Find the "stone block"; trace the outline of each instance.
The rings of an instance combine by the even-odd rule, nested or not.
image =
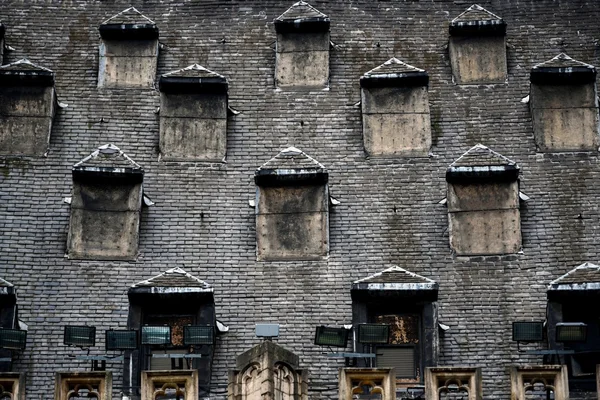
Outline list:
[[[226,137],[227,119],[210,119],[170,117],[166,117],[161,114],[160,121],[160,150],[162,155],[165,160],[199,160],[222,161],[226,154],[227,142]]]
[[[177,94],[161,93],[160,117],[208,118],[217,119],[227,119],[227,97],[225,93],[217,94],[210,93],[194,94]]]
[[[0,116],[17,116],[52,117],[54,113],[54,87],[24,86],[5,86],[0,88]]]
[[[507,78],[506,46],[504,36],[482,36],[478,37],[466,36],[454,36],[450,38],[449,49],[452,69],[455,82],[459,84],[477,84],[504,83]]]
[[[597,151],[599,144],[599,127],[598,108],[556,108],[546,109],[543,108],[539,109],[532,109],[532,114],[533,126],[536,142],[540,151],[544,152],[563,151]]]
[[[414,114],[363,114],[363,136],[366,153],[370,155],[390,156],[397,155],[427,155],[432,143],[431,138],[430,117],[429,113]]]
[[[539,85],[531,84],[530,105],[532,114],[533,126],[536,142],[540,151],[544,152],[561,151],[596,151],[600,143],[598,138],[599,132],[598,104],[595,84],[575,85]]]
[[[410,113],[429,113],[428,91],[426,86],[420,86],[416,87],[386,87],[361,89],[361,101],[363,114],[369,114]]]
[[[108,182],[104,181],[96,182],[86,182],[84,183],[75,181],[73,187],[73,193],[71,205],[74,208],[80,208],[88,210],[103,211],[139,211],[141,207],[142,195],[142,185],[139,183],[125,184],[119,184],[115,182]]]
[[[68,254],[70,258],[83,259],[132,260],[136,258],[138,251],[139,228],[141,211],[142,189],[141,184],[124,185],[90,184],[83,184],[74,182],[68,243]]]
[[[448,191],[447,204],[449,212],[487,210],[510,209],[519,209],[519,186],[517,181],[513,182],[505,182],[478,184],[448,184]]]
[[[125,41],[123,42],[111,42],[108,46],[104,42],[100,47],[100,53],[98,83],[99,87],[117,88],[121,87],[125,88],[129,87],[134,88],[152,87],[156,75],[158,47],[158,41]]]
[[[329,50],[325,51],[310,51],[280,52],[276,53],[276,84],[278,88],[297,88],[318,89],[327,87],[329,80]]]
[[[530,105],[532,109],[557,108],[589,108],[598,107],[596,87],[594,83],[580,85],[542,85],[532,84],[530,87]]]
[[[329,51],[330,47],[330,36],[329,32],[311,33],[293,33],[277,34],[277,43],[276,48],[278,53],[315,51]]]
[[[48,149],[49,142],[55,108],[55,95],[53,87],[23,87],[0,87],[0,154],[13,155],[34,155],[41,156],[45,154]]]
[[[21,116],[11,117],[0,116],[0,154],[5,155],[22,155],[43,156],[48,149],[51,129],[52,125],[52,117],[46,117]]]
[[[328,212],[327,191],[325,186],[308,186],[304,187],[260,187],[256,219],[257,249],[257,260],[308,260],[321,259],[328,255]]]
[[[471,211],[461,212],[449,212],[450,245],[457,255],[485,255],[517,253],[521,247],[521,234],[520,213],[518,209],[506,209],[502,210]]]

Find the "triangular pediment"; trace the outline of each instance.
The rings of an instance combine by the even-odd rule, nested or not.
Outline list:
[[[101,24],[104,25],[114,24],[137,25],[145,25],[150,24],[155,25],[154,21],[145,16],[139,11],[134,7],[130,7],[109,18]]]
[[[101,146],[96,150],[73,166],[78,169],[95,168],[100,168],[104,167],[113,168],[125,168],[143,172],[143,168],[134,161],[116,146],[112,144],[108,144]]]
[[[291,6],[291,7],[278,17],[275,19],[280,21],[291,20],[315,19],[313,18],[321,19],[325,19],[329,17],[315,8],[308,3],[304,1],[299,1]]]
[[[149,287],[180,288],[201,288],[207,290],[212,290],[211,286],[206,282],[188,273],[181,268],[175,267],[153,277],[149,279],[141,281],[133,285],[132,288]]]

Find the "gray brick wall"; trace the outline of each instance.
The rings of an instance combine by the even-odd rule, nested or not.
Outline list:
[[[27,399],[51,399],[55,371],[88,369],[88,365],[66,357],[78,351],[61,345],[64,324],[93,324],[101,332],[109,328],[125,328],[128,308],[127,287],[178,265],[214,286],[217,318],[232,329],[218,339],[212,380],[215,400],[225,398],[227,371],[235,366],[235,357],[255,344],[254,322],[280,322],[281,335],[277,342],[300,356],[300,367],[309,371],[309,396],[313,399],[337,399],[337,370],[344,362],[326,358],[312,343],[315,325],[351,322],[350,283],[394,264],[439,282],[439,319],[452,328],[440,337],[440,365],[482,366],[484,399],[509,398],[509,364],[541,363],[541,357],[521,354],[510,340],[512,320],[545,317],[547,283],[585,261],[599,262],[600,170],[598,153],[541,154],[536,151],[528,105],[519,101],[529,93],[529,68],[564,51],[577,60],[600,66],[600,11],[595,0],[481,1],[481,5],[507,21],[508,84],[477,86],[454,86],[447,49],[449,21],[472,4],[464,1],[404,1],[398,0],[314,1],[310,3],[331,17],[330,91],[294,92],[274,91],[275,35],[272,21],[291,5],[292,1],[94,1],[5,0],[0,3],[0,18],[6,26],[6,43],[16,50],[5,53],[4,64],[26,57],[55,71],[58,99],[70,106],[57,112],[47,158],[0,158],[0,276],[18,287],[20,318],[29,325],[28,348],[16,358],[15,370],[27,372]],[[228,118],[226,163],[177,163],[158,160],[159,92],[149,89],[97,89],[99,23],[132,5],[158,24],[161,44],[157,74],[163,74],[196,62],[229,78],[229,104],[242,113]],[[143,210],[140,237],[140,255],[136,262],[77,261],[64,258],[70,207],[62,201],[71,191],[71,166],[103,143],[115,143],[145,169],[144,190],[157,205]],[[330,173],[330,192],[342,202],[330,212],[330,256],[323,262],[255,262],[255,211],[247,203],[255,196],[254,170],[287,146],[296,146],[322,163]],[[498,257],[457,258],[451,254],[448,241],[446,208],[436,203],[446,195],[445,170],[449,164],[478,142],[516,161],[522,169],[521,190],[532,198],[521,210],[524,253]],[[431,158],[366,159],[362,145],[359,77],[394,56],[429,72],[429,91],[433,143]],[[118,395],[122,365],[110,365]],[[102,354],[103,334],[92,354]]]

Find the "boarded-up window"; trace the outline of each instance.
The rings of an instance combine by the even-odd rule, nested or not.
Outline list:
[[[162,156],[165,160],[178,160],[223,161],[226,151],[226,138],[228,107],[227,96],[228,83],[225,77],[195,64],[186,68],[163,75],[159,81],[161,95],[160,118],[160,148]]]
[[[156,72],[158,53],[158,29],[154,23],[134,8],[131,7],[105,21],[98,29],[102,38],[100,46],[100,56],[98,78],[98,86],[110,88],[152,88]]]
[[[329,33],[330,20],[327,16],[305,2],[301,1],[296,3],[274,21],[277,38],[275,80],[277,88],[295,88],[318,89],[327,87],[329,80],[329,48],[330,44]]]
[[[127,260],[135,259],[138,251],[139,228],[143,194],[142,192],[143,170],[115,146],[105,145],[73,167],[73,194],[71,204],[71,213],[68,242],[68,254],[70,258],[81,259],[104,259]]]
[[[11,64],[0,66],[0,155],[20,155],[43,156],[47,151],[57,102],[54,87],[54,73],[48,69],[34,64],[26,60],[21,60]]]
[[[573,59],[564,54],[560,54],[551,60],[534,66],[531,71],[530,107],[532,116],[535,139],[539,150],[543,152],[578,151],[598,151],[599,142],[599,114],[596,83],[596,70],[593,66]]]
[[[414,67],[392,58],[380,66],[364,74],[360,79],[361,89],[361,101],[363,124],[363,136],[366,153],[370,156],[423,156],[427,155],[431,146],[431,129],[427,86],[428,82],[428,74],[423,70]]]
[[[506,46],[505,41],[506,23],[499,17],[477,5],[474,5],[451,21],[449,28],[450,36],[449,49],[454,81],[459,84],[471,84],[504,83],[507,77]]]
[[[459,255],[476,255],[509,254],[518,252],[521,247],[521,236],[519,190],[518,181],[519,169],[515,163],[482,145],[477,145],[462,156],[447,169],[446,178],[448,183],[447,200],[451,248]]]
[[[277,156],[258,169],[255,178],[257,185],[256,224],[257,246],[257,259],[262,260],[307,260],[320,259],[327,256],[329,247],[328,238],[328,190],[327,183],[328,175],[323,166],[296,148],[290,148],[283,151]]]

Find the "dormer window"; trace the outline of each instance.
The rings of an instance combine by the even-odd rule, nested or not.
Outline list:
[[[447,188],[447,199],[450,239],[450,246],[457,255],[488,255],[517,253],[521,247],[521,236],[519,192],[519,168],[515,162],[481,145],[476,145],[449,166],[446,172]]]
[[[468,9],[450,22],[449,29],[450,38],[449,45],[450,57],[454,81],[458,84],[479,84],[504,83],[507,78],[506,43],[505,44],[506,24],[503,19],[478,5],[473,5]]]
[[[291,147],[281,152],[258,169],[255,174],[256,192],[256,219],[257,257],[258,261],[317,260],[325,258],[328,254],[329,247],[328,226],[328,173],[324,166],[298,149]]]
[[[137,257],[141,209],[143,198],[142,184],[144,172],[141,167],[114,145],[108,144],[101,147],[73,167],[73,190],[71,204],[71,213],[68,240],[68,257],[76,259],[115,260],[133,260]]]
[[[599,144],[599,113],[596,83],[596,70],[594,66],[575,60],[562,53],[550,60],[535,66],[531,69],[530,107],[532,116],[535,139],[539,150],[543,152],[578,151],[597,151]]]
[[[149,382],[148,378],[156,384],[150,388],[150,394],[181,372],[175,369],[197,370],[201,373],[188,379],[180,379],[186,375],[177,377],[177,387],[185,390],[185,399],[190,399],[192,384],[194,392],[199,390],[205,396],[210,386],[213,357],[215,348],[214,344],[186,344],[184,330],[187,325],[206,328],[211,332],[214,341],[217,328],[213,288],[206,282],[180,268],[173,268],[151,278],[132,285],[128,291],[129,305],[128,329],[142,330],[144,326],[155,327],[170,327],[171,336],[168,344],[143,344],[140,348],[125,355],[124,366],[125,387],[145,387]],[[197,395],[191,398],[198,399]]]
[[[24,59],[11,64],[0,66],[0,155],[13,155],[42,156],[47,152],[57,103],[54,85],[54,72]]]
[[[302,0],[293,5],[274,21],[275,29],[277,34],[275,80],[276,87],[283,89],[322,89],[327,87],[329,82],[329,57],[330,37],[329,33],[330,23],[329,17]]]
[[[160,148],[162,156],[165,160],[184,160],[221,161],[225,158],[227,143],[226,137],[228,105],[228,83],[225,77],[196,64],[186,68],[160,76],[159,85],[161,95],[160,118]]]
[[[154,22],[140,13],[137,9],[131,7],[101,23],[99,31],[102,40],[100,46],[100,56],[98,78],[98,87],[115,88],[152,88],[156,73],[158,54],[158,44],[159,30]]]
[[[364,146],[368,156],[426,156],[431,146],[431,138],[430,117],[428,97],[428,86],[429,78],[427,72],[404,63],[394,57],[380,66],[364,74],[360,80]]]

